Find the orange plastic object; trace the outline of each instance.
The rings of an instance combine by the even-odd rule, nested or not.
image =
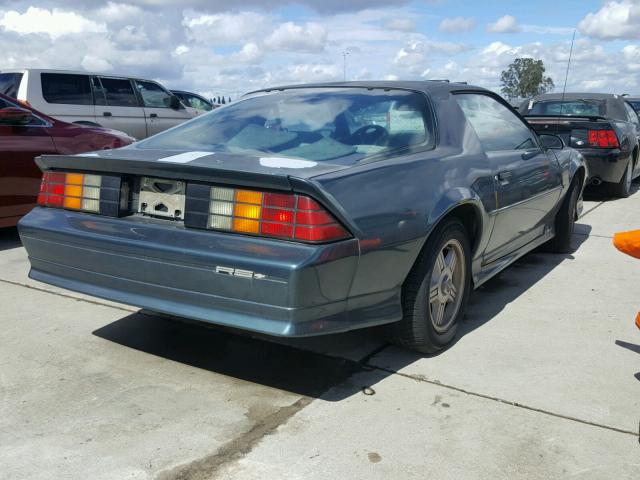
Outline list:
[[[638,313],[636,317],[636,321],[635,322],[636,326],[640,329],[640,313]]]
[[[633,231],[616,233],[614,236],[613,242],[615,247],[622,252],[634,257],[640,259],[640,230]]]

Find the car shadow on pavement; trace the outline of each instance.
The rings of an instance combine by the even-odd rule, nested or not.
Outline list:
[[[317,398],[331,388],[363,368],[362,363],[317,353],[256,338],[244,333],[222,327],[211,326],[202,323],[139,312],[125,317],[94,331],[94,335],[109,341],[153,355],[215,373],[310,397]],[[342,397],[331,400],[338,401],[357,392],[355,388],[343,390]]]
[[[636,353],[640,354],[640,345],[634,344],[619,340],[615,340],[615,344],[621,347],[629,350]],[[640,380],[640,372],[634,374],[634,376],[639,382]]]
[[[120,319],[93,332],[96,336],[115,343],[163,358],[219,374],[327,401],[339,401],[355,394],[371,392],[372,385],[361,385],[348,379],[358,372],[369,370],[367,363],[370,357],[388,346],[383,342],[378,342],[377,347],[357,361],[307,350],[304,342],[288,341],[282,344],[232,329],[142,312],[138,312]],[[458,340],[491,320],[507,305],[523,294],[563,261],[571,260],[574,256],[533,253],[527,255],[472,294],[466,316],[459,329]],[[407,350],[395,348],[386,350],[387,368],[367,377],[375,378],[376,383],[424,356]],[[345,338],[344,334],[315,338],[315,350],[323,352],[332,350],[331,345],[339,344]],[[587,236],[575,235],[574,248],[586,240]],[[362,338],[371,338],[371,332],[361,332]]]
[[[17,228],[13,227],[8,227],[6,228],[0,228],[0,251],[2,251],[20,247],[21,243],[18,233]]]
[[[455,344],[465,337],[493,319],[508,305],[524,294],[564,261],[572,261],[575,257],[571,254],[554,254],[533,252],[524,256],[506,269],[482,285],[471,294],[464,319],[459,326],[456,338],[448,348],[455,348]],[[385,351],[384,367],[396,371],[422,358],[434,357],[443,353],[444,351],[431,355],[423,355],[394,347],[393,351]],[[586,234],[575,234],[572,239],[572,247],[575,251],[586,241],[591,227],[587,225],[581,225],[582,229]]]

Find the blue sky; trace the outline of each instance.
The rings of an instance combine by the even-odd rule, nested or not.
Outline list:
[[[542,58],[557,86],[562,86],[573,29],[578,30],[568,89],[640,93],[640,0],[486,1],[425,0],[277,0],[265,1],[189,0],[131,0],[127,1],[43,0],[0,0],[0,68],[31,67],[65,68],[138,75],[159,80],[170,87],[188,89],[209,95],[237,95],[252,89],[281,84],[343,79],[343,52],[347,51],[347,79],[413,79],[446,78],[462,80],[499,90],[499,73],[518,57]]]

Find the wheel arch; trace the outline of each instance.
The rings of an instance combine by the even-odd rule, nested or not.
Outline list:
[[[468,191],[466,195],[459,197],[456,201],[452,201],[451,196],[445,196],[442,201],[437,204],[430,217],[429,228],[422,245],[408,272],[403,281],[402,290],[404,293],[406,282],[423,257],[423,253],[430,237],[438,228],[444,222],[452,218],[459,220],[467,231],[471,250],[471,258],[469,259],[473,269],[473,260],[479,249],[483,244],[484,234],[487,223],[487,217],[480,201]],[[474,276],[470,271],[472,284]],[[459,194],[463,192],[458,191]]]
[[[429,227],[428,232],[425,238],[425,244],[432,233],[444,220],[453,216],[458,218],[468,231],[471,248],[472,258],[477,253],[477,249],[480,245],[485,227],[488,223],[488,219],[483,206],[480,200],[472,191],[465,189],[454,189],[443,195],[429,216]]]

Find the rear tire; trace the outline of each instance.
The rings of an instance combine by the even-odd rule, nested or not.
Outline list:
[[[560,253],[565,254],[571,252],[571,240],[575,225],[577,204],[580,192],[580,186],[578,181],[574,181],[571,186],[571,190],[567,193],[558,213],[557,212],[555,223],[555,237],[547,243],[545,250],[554,253]]]
[[[459,322],[463,318],[471,286],[471,253],[468,233],[463,224],[456,218],[450,218],[437,227],[431,235],[408,276],[403,287],[403,319],[395,324],[391,325],[390,340],[398,345],[425,353],[434,353],[444,348],[454,339]]]
[[[614,196],[620,198],[626,198],[630,196],[631,190],[632,179],[633,163],[633,158],[630,158],[627,166],[621,180],[616,184],[611,184],[610,189],[610,193]]]

